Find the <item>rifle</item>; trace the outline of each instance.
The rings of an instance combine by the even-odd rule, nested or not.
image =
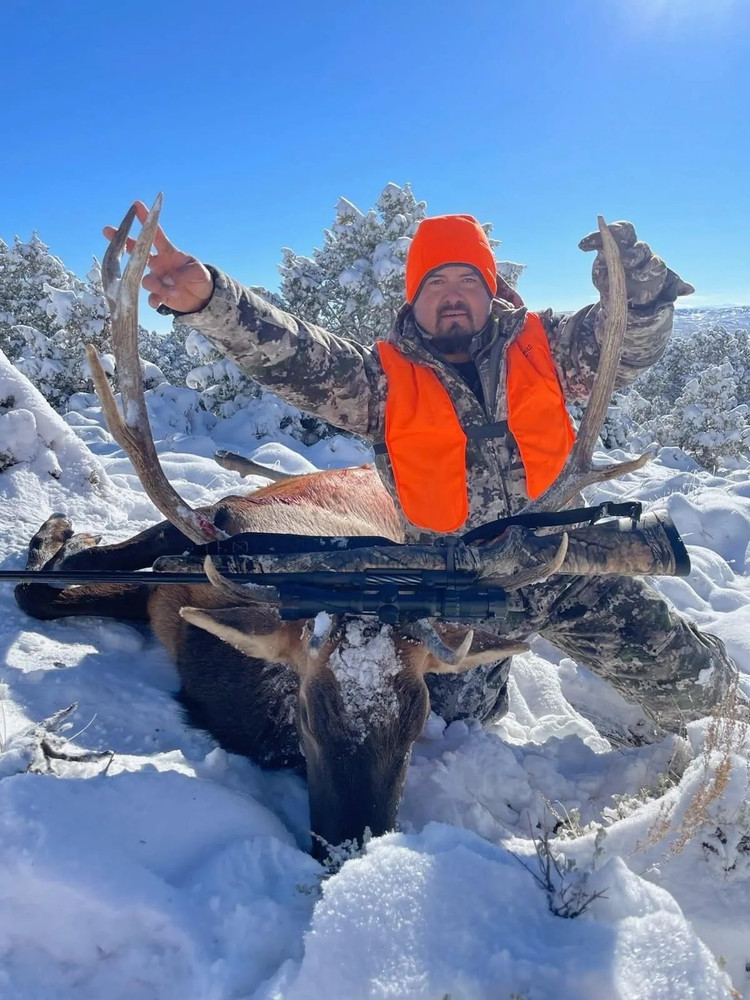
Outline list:
[[[310,618],[321,612],[377,615],[382,622],[392,624],[403,618],[438,617],[453,621],[507,618],[524,614],[519,592],[524,574],[512,571],[514,559],[527,573],[529,565],[536,581],[551,575],[653,575],[686,576],[690,571],[690,558],[675,526],[665,512],[651,512],[642,517],[639,503],[608,504],[551,514],[521,514],[482,525],[459,538],[448,538],[429,545],[400,544],[380,537],[322,537],[281,534],[245,533],[194,547],[187,555],[159,557],[150,570],[133,572],[0,571],[0,581],[46,583],[55,586],[99,582],[164,586],[211,581],[204,570],[209,558],[214,569],[233,584],[264,588],[284,620]],[[580,524],[565,533],[538,535],[535,531],[564,523]]]

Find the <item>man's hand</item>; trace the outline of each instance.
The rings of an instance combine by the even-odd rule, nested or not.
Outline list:
[[[157,309],[161,304],[180,313],[190,313],[202,309],[211,298],[214,288],[212,276],[205,266],[195,258],[180,251],[169,241],[161,227],[158,227],[154,239],[155,253],[149,257],[149,271],[143,279],[142,284],[149,293],[148,302],[151,307]],[[143,224],[148,214],[148,207],[141,201],[135,203],[137,219]],[[116,228],[108,226],[103,229],[104,236],[110,241],[115,234]],[[126,245],[127,253],[132,252],[136,240],[128,238]]]
[[[652,252],[647,244],[638,240],[633,225],[625,220],[611,224],[608,228],[619,246],[625,274],[629,306],[647,306],[657,301],[664,303],[674,302],[678,296],[694,293],[694,287],[683,280]],[[607,270],[602,251],[601,234],[597,231],[586,236],[579,244],[579,248],[585,251],[598,250],[592,269],[592,282],[602,296],[606,295],[608,288]]]

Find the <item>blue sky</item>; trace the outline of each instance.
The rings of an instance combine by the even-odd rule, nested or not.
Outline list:
[[[576,246],[601,212],[607,219],[630,218],[643,238],[699,290],[686,304],[750,303],[750,73],[750,5],[744,0],[384,0],[381,4],[168,0],[42,4],[36,0],[5,0],[0,17],[0,64],[3,74],[0,136],[0,236],[27,238],[33,229],[79,274],[103,251],[101,225],[118,222],[131,200],[166,193],[162,222],[176,244],[247,282],[277,287],[281,246],[308,254],[320,242],[340,194],[367,210],[388,181],[409,182],[430,213],[468,212],[494,224],[502,256],[528,264],[520,289],[532,307],[573,308],[593,299],[588,259]],[[143,321],[159,326],[154,313]]]

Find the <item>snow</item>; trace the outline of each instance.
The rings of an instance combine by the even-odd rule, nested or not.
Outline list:
[[[69,323],[77,302],[77,293],[73,290],[67,290],[57,289],[45,282],[42,289],[48,294],[50,303],[48,308],[61,327],[65,326]]]
[[[389,716],[397,716],[398,702],[392,684],[387,683],[404,668],[398,657],[388,626],[381,626],[376,622],[354,620],[345,622],[347,641],[343,647],[334,649],[328,663],[339,685],[343,712],[352,731],[360,742],[364,741],[368,732],[368,719],[375,726],[382,726]]]
[[[268,772],[217,747],[207,734],[189,727],[173,697],[178,681],[166,653],[143,627],[95,619],[35,621],[20,612],[8,586],[0,590],[0,996],[23,1000],[368,1000],[510,1000],[668,1000],[750,997],[750,763],[746,734],[720,732],[709,719],[688,727],[693,758],[676,786],[663,781],[676,742],[641,748],[612,748],[588,718],[629,726],[641,716],[588,671],[538,639],[513,664],[509,716],[490,729],[430,717],[410,763],[396,832],[376,839],[330,877],[304,852],[309,840],[305,784],[290,772]],[[17,373],[1,367],[0,400],[14,394],[15,463],[0,473],[0,566],[22,567],[29,538],[48,514],[61,509],[80,527],[119,541],[145,528],[158,516],[89,400],[64,422]],[[689,547],[694,569],[688,578],[652,581],[685,614],[725,638],[743,673],[743,687],[750,694],[750,466],[709,475],[674,449],[666,449],[651,466],[592,492],[592,499],[642,497],[652,508],[669,510]],[[243,479],[211,461],[218,447],[241,452],[270,467],[294,473],[358,463],[368,456],[361,444],[336,436],[308,448],[286,434],[259,441],[254,432],[272,423],[267,409],[193,428],[181,408],[188,397],[161,397],[151,410],[160,456],[178,491],[194,505],[261,485],[262,477]],[[78,706],[58,726],[68,754],[102,753],[82,761],[55,761],[51,773],[35,773],[36,725],[74,703]],[[540,885],[536,848],[546,826],[558,864],[547,892]],[[590,905],[574,920],[553,913],[570,897]],[[322,617],[313,628],[319,636],[329,624]]]
[[[313,627],[313,636],[319,640],[327,636],[331,628],[333,620],[331,615],[324,611],[320,611],[315,617]]]
[[[106,475],[97,460],[33,385],[10,362],[0,350],[0,412],[10,407],[3,415],[0,442],[0,468],[4,467],[2,453],[16,455],[29,465],[29,469],[42,475],[47,474],[59,479],[72,489],[93,483],[106,484]]]
[[[750,306],[740,306],[734,305],[703,307],[680,306],[675,311],[674,333],[678,337],[688,337],[709,325],[719,325],[731,330],[743,329],[750,330]]]

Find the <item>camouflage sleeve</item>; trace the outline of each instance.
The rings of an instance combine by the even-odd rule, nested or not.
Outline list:
[[[540,315],[549,338],[552,354],[556,364],[565,395],[569,402],[585,400],[590,394],[599,361],[601,338],[605,316],[599,303],[587,306],[572,314],[554,313],[551,309]],[[638,376],[661,358],[666,348],[672,330],[674,309],[673,302],[656,302],[650,306],[630,307],[623,349],[615,386],[618,390],[631,384]]]
[[[211,340],[221,352],[262,385],[278,394],[291,404],[345,430],[368,437],[376,436],[382,419],[381,391],[382,371],[373,349],[332,334],[275,307],[216,268],[209,267],[215,282],[214,295],[201,311],[181,316],[181,320]]]

